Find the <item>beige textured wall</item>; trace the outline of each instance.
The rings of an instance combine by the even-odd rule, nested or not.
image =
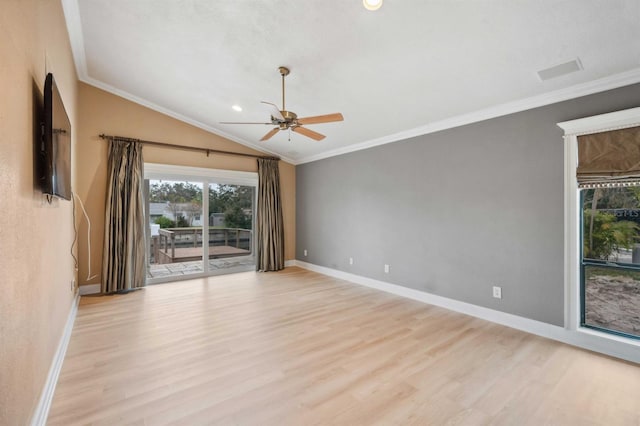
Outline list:
[[[74,144],[77,127],[77,82],[60,1],[51,0],[1,0],[0,9],[0,272],[0,425],[26,425],[35,409],[56,349],[73,302],[74,293],[70,286],[75,273],[70,252],[73,236],[71,202],[56,200],[50,205],[45,202],[42,194],[34,188],[33,147],[34,126],[37,130],[35,111],[41,100],[46,71],[53,72],[70,118]]]
[[[83,201],[91,220],[91,275],[97,274],[96,278],[88,280],[88,271],[87,229],[84,220],[80,223],[79,240],[80,267],[79,274],[80,285],[100,282],[103,236],[106,181],[107,143],[97,136],[101,133],[176,144],[181,144],[229,151],[261,154],[251,149],[162,114],[91,86],[80,83],[79,100],[81,107],[79,112],[80,128],[78,134],[78,181],[76,191]],[[244,171],[257,171],[256,160],[252,158],[212,155],[208,157],[202,153],[167,149],[145,146],[143,152],[145,162]],[[295,167],[281,160],[280,164],[282,199],[284,210],[285,234],[285,259],[294,259],[295,253]]]

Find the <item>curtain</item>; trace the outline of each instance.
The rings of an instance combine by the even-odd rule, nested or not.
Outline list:
[[[640,127],[633,127],[624,129],[615,130],[578,136],[578,158],[577,179],[580,187],[607,187],[628,185],[640,182]]]
[[[256,271],[276,271],[284,268],[284,231],[282,209],[280,194],[280,184],[278,160],[259,158],[258,163],[258,175],[259,179],[257,209],[256,228],[257,250]]]
[[[142,144],[138,142],[115,139],[109,139],[108,180],[105,215],[105,226],[102,276],[102,293],[126,292],[141,287],[145,285],[145,233],[144,220],[145,216],[143,190],[143,169]]]

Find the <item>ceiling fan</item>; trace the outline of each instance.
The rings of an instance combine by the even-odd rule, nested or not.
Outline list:
[[[324,115],[300,118],[292,111],[287,111],[285,107],[285,78],[291,71],[287,68],[283,66],[278,68],[282,78],[282,111],[273,103],[262,101],[263,104],[267,105],[270,109],[271,117],[271,121],[266,123],[258,122],[222,122],[219,124],[253,124],[274,125],[275,127],[261,138],[260,141],[265,141],[271,138],[279,131],[288,129],[317,141],[324,139],[326,136],[301,126],[304,125],[343,121],[344,119],[341,113],[336,113]]]

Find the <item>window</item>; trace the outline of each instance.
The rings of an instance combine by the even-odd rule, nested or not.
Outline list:
[[[640,173],[636,165],[640,165],[640,107],[566,122],[557,124],[565,131],[565,329],[581,333],[569,339],[584,346],[628,359],[638,360],[640,347],[639,283],[640,278],[638,218],[640,214],[636,194],[640,189]],[[623,141],[612,133],[626,129],[631,132],[622,132],[626,135]],[[622,153],[618,148],[623,145]]]
[[[581,326],[587,327],[640,339],[640,186],[624,186],[618,187],[581,189],[582,252],[580,276],[581,280]]]

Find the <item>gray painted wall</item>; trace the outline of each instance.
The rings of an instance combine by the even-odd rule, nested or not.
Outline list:
[[[563,325],[563,138],[557,122],[640,106],[640,88],[639,84],[373,148],[298,166],[296,170],[297,259],[557,325]],[[494,284],[502,287],[502,300],[491,298]],[[383,264],[390,264],[390,274],[384,274]],[[349,265],[348,258],[354,257],[354,265]]]

